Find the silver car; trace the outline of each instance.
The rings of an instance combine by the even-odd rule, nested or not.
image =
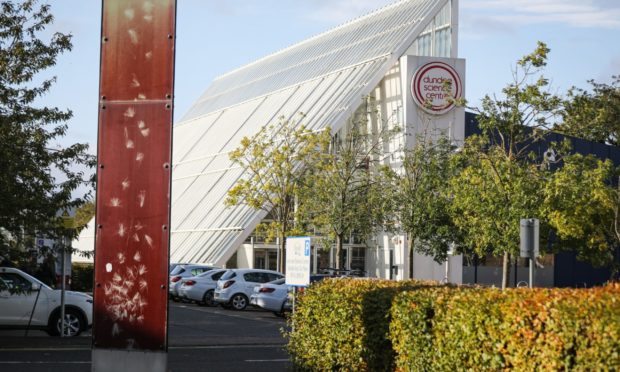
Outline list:
[[[182,264],[177,266],[170,272],[169,281],[169,296],[173,301],[178,301],[179,299],[178,289],[180,288],[182,279],[200,274],[217,268],[209,265],[197,264]]]
[[[276,316],[284,316],[284,305],[287,299],[288,287],[285,283],[285,279],[282,278],[271,282],[263,284],[254,288],[254,291],[250,298],[250,304],[254,305],[273,312]]]
[[[179,297],[183,299],[196,302],[201,305],[208,306],[216,306],[218,303],[214,301],[214,291],[217,285],[217,282],[220,278],[227,270],[225,269],[215,269],[192,277],[185,278],[181,280],[181,285],[178,291]]]
[[[254,288],[261,284],[273,281],[284,277],[284,275],[276,271],[257,269],[230,269],[218,280],[214,295],[215,301],[219,303],[225,308],[232,308],[236,310],[242,310],[246,308],[249,303],[249,299],[253,292]]]

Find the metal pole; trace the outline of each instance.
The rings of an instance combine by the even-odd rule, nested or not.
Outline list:
[[[66,241],[66,237],[63,236],[61,240],[62,240],[61,249],[61,319],[60,338],[65,336],[65,278],[65,259]]]
[[[532,288],[534,287],[534,283],[535,265],[535,258],[533,252],[532,255],[530,258],[529,277],[529,287]]]

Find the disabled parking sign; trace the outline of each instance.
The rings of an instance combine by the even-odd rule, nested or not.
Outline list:
[[[309,286],[310,277],[311,237],[286,237],[286,277],[285,282],[287,285],[298,286]]]

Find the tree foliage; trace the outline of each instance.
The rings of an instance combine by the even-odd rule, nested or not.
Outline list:
[[[593,80],[588,81],[592,88],[592,92],[574,87],[569,90],[567,97],[564,101],[564,108],[562,112],[562,122],[553,129],[569,135],[592,141],[620,146],[620,76],[613,76],[611,84],[598,83]]]
[[[479,124],[483,132],[482,136],[472,136],[466,141],[465,148],[460,157],[465,166],[464,170],[451,181],[453,200],[453,211],[457,226],[463,231],[466,242],[474,248],[478,254],[484,255],[489,251],[496,255],[504,255],[502,288],[507,287],[510,257],[519,251],[519,218],[540,218],[543,198],[541,185],[547,169],[532,152],[532,146],[537,142],[543,140],[558,113],[562,100],[548,91],[548,81],[542,74],[549,50],[544,43],[539,42],[535,50],[518,61],[513,74],[513,81],[502,90],[503,98],[484,96],[481,108],[472,108],[478,115]]]
[[[59,233],[56,217],[60,210],[79,206],[84,199],[72,197],[72,193],[84,182],[84,173],[75,170],[84,165],[93,165],[86,153],[87,145],[78,143],[65,148],[53,149],[55,140],[64,136],[67,130],[66,122],[72,115],[71,111],[52,107],[41,107],[38,100],[49,93],[56,78],[38,79],[39,73],[55,65],[59,55],[72,49],[71,36],[55,32],[47,41],[43,39],[45,29],[54,22],[49,5],[39,5],[36,0],[0,1],[0,147],[2,152],[0,159],[0,255],[13,257],[25,247],[32,247],[35,234],[56,237]]]
[[[459,246],[461,240],[458,230],[454,224],[450,209],[452,203],[449,186],[449,180],[454,176],[457,168],[452,166],[451,159],[454,149],[447,137],[442,136],[435,140],[424,135],[419,135],[412,148],[405,150],[400,171],[390,170],[387,175],[392,181],[392,198],[394,218],[400,225],[400,229],[407,233],[407,238],[409,250],[409,274],[413,274],[413,262],[412,258],[414,250],[423,254],[433,257],[436,262],[442,262],[446,260],[448,252],[452,247]]]
[[[268,125],[253,138],[244,137],[239,147],[230,153],[230,159],[245,169],[245,177],[241,178],[229,191],[226,201],[227,205],[245,204],[256,210],[262,210],[270,215],[273,220],[261,228],[269,235],[279,238],[280,260],[279,267],[284,271],[284,259],[285,237],[292,233],[297,233],[295,222],[295,198],[306,183],[308,177],[322,159],[322,154],[326,152],[330,141],[330,131],[314,132],[306,128],[296,120],[289,120],[280,116],[278,123]]]
[[[379,156],[382,143],[392,136],[393,130],[386,127],[374,131],[369,127],[368,110],[362,110],[355,115],[347,129],[340,132],[332,141],[331,151],[323,156],[320,169],[312,175],[308,189],[301,204],[302,212],[315,228],[325,233],[327,243],[331,246],[331,242],[335,242],[336,252],[336,269],[344,268],[344,253],[343,246],[345,238],[354,236],[364,241],[382,226],[386,213],[384,196],[387,184],[379,171],[381,167]]]
[[[545,214],[548,218],[550,224],[555,230],[562,246],[571,248],[577,252],[579,258],[600,266],[612,266],[612,278],[618,278],[618,266],[614,259],[614,251],[620,244],[620,192],[619,185],[614,186],[614,182],[620,174],[610,160],[600,160],[591,155],[584,156],[579,154],[575,154],[565,157],[563,167],[552,174],[549,181],[545,186]]]

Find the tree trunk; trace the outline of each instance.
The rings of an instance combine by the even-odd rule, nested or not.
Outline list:
[[[342,254],[343,256],[343,252],[342,245],[343,247],[343,242],[341,234],[340,234],[336,236],[336,255],[335,260],[336,258],[335,264],[335,268],[338,269],[342,269],[344,264]]]
[[[502,282],[502,290],[507,288],[509,283],[510,267],[510,254],[507,252],[505,252],[503,258]]]
[[[285,249],[286,243],[286,239],[283,233],[280,239],[278,248],[279,250],[279,264],[280,272],[284,274],[286,273],[285,262],[286,262],[285,258],[285,254],[286,250]]]
[[[413,235],[409,233],[407,235],[407,240],[409,255],[409,278],[412,279],[414,278],[413,273],[414,262],[413,258],[414,254],[414,246]]]

